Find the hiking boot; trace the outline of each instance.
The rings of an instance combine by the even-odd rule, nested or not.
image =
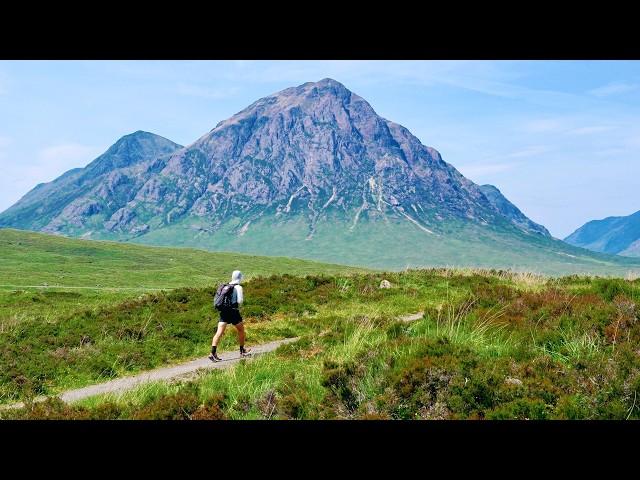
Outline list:
[[[213,362],[218,362],[223,360],[221,358],[216,355],[218,354],[213,353],[209,355],[208,358],[210,360]]]

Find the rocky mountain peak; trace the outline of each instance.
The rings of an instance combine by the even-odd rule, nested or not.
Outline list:
[[[116,169],[130,166],[138,163],[143,160],[147,160],[151,156],[159,156],[165,154],[172,153],[181,146],[161,136],[140,130],[122,137],[103,154],[92,162],[86,167],[86,171],[95,175],[99,175]]]
[[[447,222],[470,223],[478,225],[509,224],[527,232],[544,233],[518,211],[513,209],[492,192],[486,193],[443,160],[436,150],[423,144],[404,127],[379,116],[368,102],[335,80],[327,78],[285,89],[260,99],[218,125],[192,144],[184,148],[160,136],[141,131],[125,136],[73,178],[102,179],[96,184],[84,182],[68,205],[46,224],[47,231],[78,232],[98,227],[114,235],[140,235],[187,222],[205,224],[207,232],[214,233],[232,221],[237,235],[250,235],[253,223],[262,218],[273,218],[276,222],[296,221],[305,225],[307,239],[312,239],[318,223],[338,221],[351,231],[368,222],[406,221],[423,234],[436,235]]]

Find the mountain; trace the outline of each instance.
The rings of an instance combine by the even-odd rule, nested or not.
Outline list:
[[[514,267],[566,272],[605,269],[621,261],[579,250],[551,237],[545,228],[530,221],[493,186],[477,186],[444,161],[438,151],[421,143],[407,129],[376,114],[372,106],[336,80],[326,79],[283,90],[260,99],[185,147],[145,133],[148,149],[124,149],[115,159],[112,151],[125,140],[135,142],[140,132],[124,138],[84,169],[68,172],[50,184],[40,185],[0,216],[0,225],[96,239],[106,239],[297,257],[386,268],[432,265],[460,265]]]
[[[481,191],[496,209],[503,215],[525,231],[535,232],[548,237],[552,236],[545,227],[534,222],[524,215],[517,207],[504,197],[498,188],[489,184],[480,186]]]
[[[565,239],[567,243],[594,251],[633,257],[640,257],[640,210],[632,215],[620,217],[610,217],[600,220],[591,221],[579,228]]]
[[[29,192],[14,205],[0,215],[0,226],[11,226],[17,228],[56,233],[76,234],[81,233],[90,226],[95,225],[100,228],[102,219],[110,218],[124,204],[131,200],[133,194],[141,187],[145,176],[155,160],[178,150],[181,146],[155,134],[139,131],[121,138],[104,153],[85,167],[71,170],[49,183],[41,183]]]

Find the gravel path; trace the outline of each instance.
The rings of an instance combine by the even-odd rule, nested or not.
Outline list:
[[[119,378],[103,383],[60,393],[59,398],[68,403],[73,402],[101,394],[122,392],[134,388],[143,383],[155,381],[168,380],[184,377],[200,370],[220,369],[232,366],[240,361],[239,353],[235,351],[218,354],[224,361],[213,363],[207,358],[202,358],[176,365],[143,372],[137,375]],[[252,347],[252,357],[275,350],[281,345],[295,341],[299,338],[288,338]],[[417,313],[398,317],[402,322],[409,322],[421,319],[425,313],[421,311]],[[0,406],[0,409],[20,408],[24,406],[23,401],[15,404]],[[47,397],[38,397],[35,401],[42,401]]]
[[[417,313],[399,317],[399,321],[400,320],[404,322],[409,322],[421,319],[423,317],[424,313],[425,312],[419,311],[421,312],[417,312]]]
[[[68,403],[101,394],[122,392],[134,388],[142,383],[156,381],[175,379],[186,376],[200,370],[221,369],[230,367],[236,364],[242,359],[237,351],[231,352],[218,353],[222,361],[213,363],[207,358],[201,358],[177,365],[147,371],[136,375],[119,378],[103,383],[61,393],[58,397]],[[274,350],[283,344],[290,343],[299,339],[297,337],[279,340],[251,347],[252,355],[248,359]],[[23,408],[24,402],[2,406],[1,409]],[[47,397],[39,397],[35,401],[42,401]]]

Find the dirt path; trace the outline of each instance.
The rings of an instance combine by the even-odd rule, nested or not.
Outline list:
[[[421,311],[414,314],[398,317],[401,321],[405,322],[409,322],[421,319],[425,313]]]
[[[180,364],[148,371],[132,376],[123,377],[99,384],[64,392],[57,396],[65,402],[69,403],[102,394],[122,392],[134,388],[142,383],[180,378],[187,376],[201,370],[219,369],[231,367],[241,360],[237,351],[221,353],[219,355],[224,361],[214,363],[206,358],[201,358]],[[253,353],[252,357],[275,350],[280,345],[297,341],[298,337],[279,340],[252,347]],[[419,320],[425,313],[421,311],[416,313],[398,317],[400,321],[407,322]],[[23,408],[24,402],[0,406],[0,410],[16,408]],[[34,401],[43,401],[47,397],[38,397]]]
[[[199,370],[221,369],[231,367],[241,360],[238,351],[219,353],[223,361],[214,363],[207,358],[201,358],[180,364],[148,371],[132,376],[123,377],[103,383],[61,393],[57,396],[65,402],[70,403],[90,397],[101,394],[122,392],[136,387],[143,383],[155,381],[168,380],[184,377]],[[283,344],[290,343],[299,339],[297,337],[279,340],[251,347],[253,355],[248,359],[274,350]],[[1,409],[23,408],[24,402],[2,406]],[[35,401],[43,401],[47,397],[39,397]]]

